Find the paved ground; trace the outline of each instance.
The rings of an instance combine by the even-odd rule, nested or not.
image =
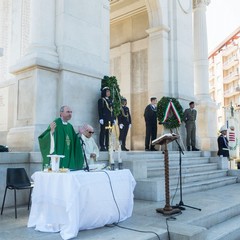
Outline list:
[[[131,228],[146,232],[139,232],[125,229],[115,226],[110,226],[92,230],[81,231],[75,239],[90,240],[151,240],[158,239],[165,240],[169,239],[167,231],[167,222],[170,229],[177,225],[184,223],[191,223],[208,215],[223,209],[240,204],[240,184],[235,184],[223,187],[203,192],[194,193],[183,196],[183,200],[184,204],[202,209],[200,211],[187,207],[181,214],[176,216],[172,215],[175,219],[172,218],[167,221],[168,217],[158,213],[156,213],[155,208],[164,207],[165,202],[156,202],[136,200],[132,217],[121,223],[118,226]],[[60,233],[46,233],[35,231],[34,228],[27,228],[28,216],[29,213],[26,206],[18,208],[18,219],[14,218],[14,208],[5,208],[2,216],[0,216],[0,240],[17,240],[21,239],[26,240],[36,240],[40,239],[51,240],[61,240]],[[173,204],[179,203],[179,197],[175,197]]]

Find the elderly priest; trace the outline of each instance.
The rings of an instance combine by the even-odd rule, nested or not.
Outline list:
[[[50,163],[50,158],[46,156],[50,154],[64,155],[65,157],[61,159],[60,168],[65,167],[63,168],[76,169],[74,170],[82,169],[83,165],[83,157],[82,148],[78,137],[74,130],[73,126],[68,122],[72,116],[72,112],[69,106],[62,106],[60,109],[60,118],[55,119],[50,125],[38,138],[41,152],[43,160],[43,166]]]

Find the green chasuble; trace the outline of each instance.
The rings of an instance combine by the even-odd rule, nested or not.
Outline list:
[[[74,170],[82,169],[84,160],[82,150],[79,139],[77,135],[74,130],[73,126],[68,122],[67,125],[63,124],[61,118],[57,118],[54,122],[56,123],[56,127],[53,135],[55,144],[55,148],[53,154],[62,155],[66,156],[60,160],[60,168],[65,167],[63,168],[76,169]],[[38,138],[41,152],[43,160],[43,166],[50,163],[50,158],[46,156],[50,154],[50,126],[49,126],[47,130],[42,133]]]

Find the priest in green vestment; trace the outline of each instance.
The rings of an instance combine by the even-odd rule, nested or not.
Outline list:
[[[71,109],[67,106],[62,106],[60,109],[60,118],[55,119],[49,126],[38,138],[41,152],[43,160],[43,168],[45,164],[50,164],[50,159],[47,155],[54,154],[61,155],[66,156],[60,160],[60,168],[67,168],[71,169],[78,170],[82,169],[84,160],[82,149],[79,139],[72,125],[68,121],[72,118],[72,113]]]

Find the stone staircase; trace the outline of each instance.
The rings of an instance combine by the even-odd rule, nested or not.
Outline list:
[[[225,158],[221,159],[217,157],[214,158],[210,157],[210,152],[184,152],[184,155],[181,155],[182,169],[182,192],[183,194],[212,189],[230,184],[236,183],[236,176],[228,176],[227,161]],[[128,152],[125,157],[124,166],[132,171],[137,183],[134,194],[135,198],[138,199],[156,201],[161,201],[165,199],[165,178],[164,155],[161,151],[157,152]],[[169,177],[170,193],[171,197],[180,193],[179,186],[179,158],[180,160],[179,152],[175,151],[169,151]]]
[[[171,239],[206,240],[240,240],[240,205],[239,198],[232,194],[224,196],[224,187],[233,186],[230,188],[239,188],[237,183],[239,176],[235,169],[236,176],[228,170],[228,163],[226,158],[210,157],[210,153],[204,152],[185,152],[182,156],[182,184],[183,196],[187,193],[198,193],[201,195],[208,190],[216,191],[216,197],[220,200],[213,208],[210,203],[214,201],[207,196],[200,198],[204,203],[205,209],[209,204],[209,210],[193,220],[189,220],[183,224],[181,222],[174,226],[176,229],[170,226]],[[124,166],[130,168],[136,180],[137,184],[134,193],[136,199],[155,201],[165,201],[165,178],[164,155],[160,152],[131,152],[126,154],[126,161],[124,161]],[[179,152],[169,151],[169,174],[170,194],[171,198],[176,195],[180,195],[179,184]],[[164,235],[160,237],[165,239]]]

